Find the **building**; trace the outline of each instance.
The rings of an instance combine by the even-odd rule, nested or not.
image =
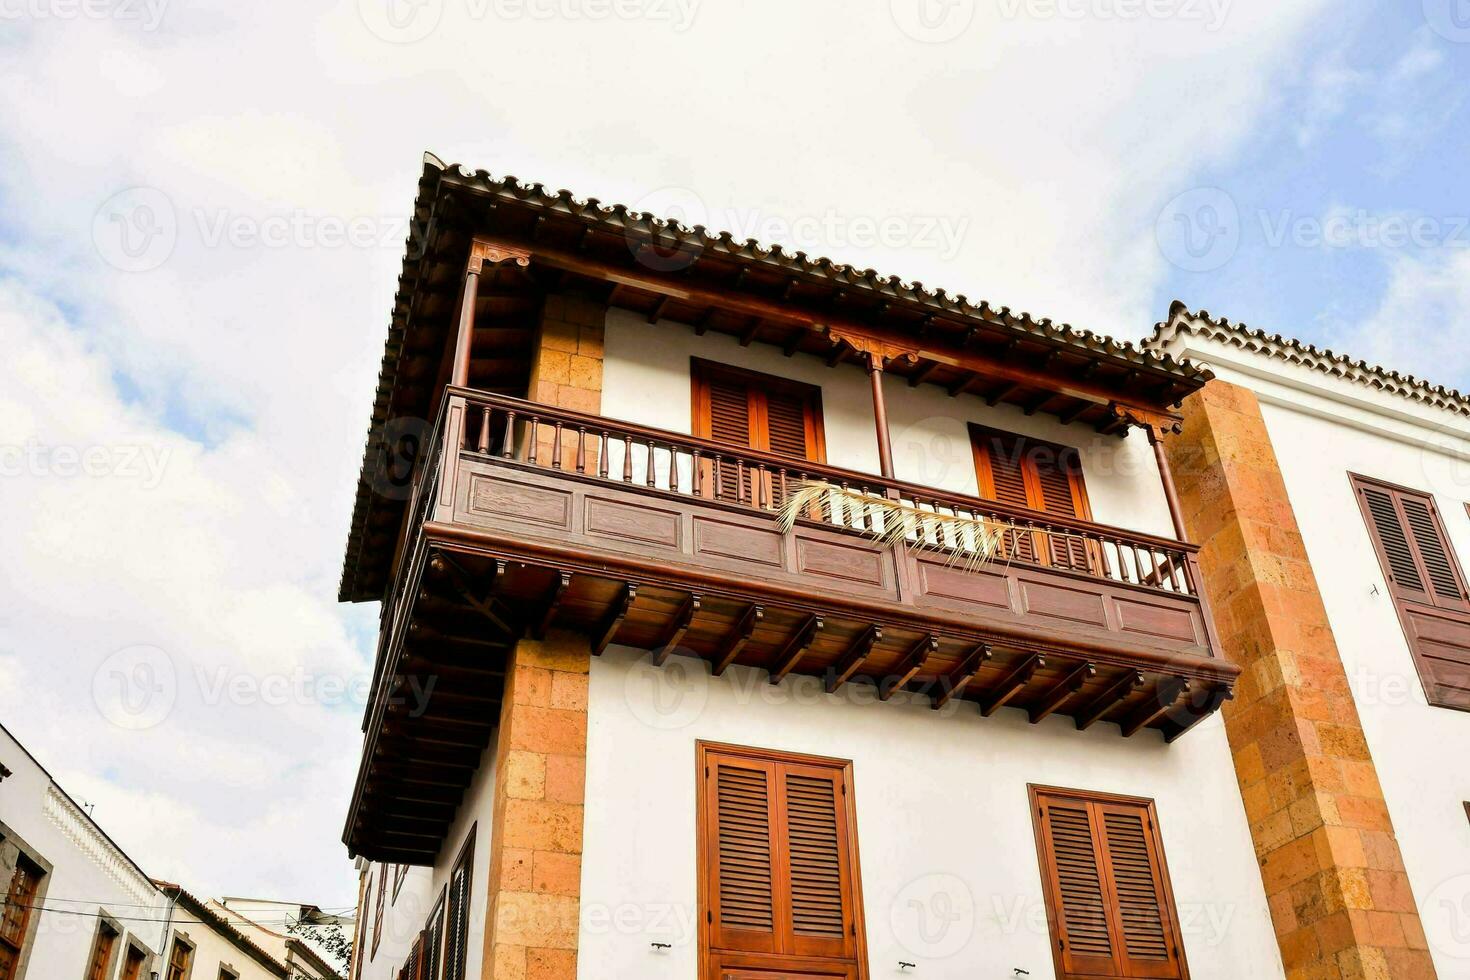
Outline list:
[[[1217,632],[1211,607],[1225,597],[1186,531],[1200,488],[1176,494],[1169,467],[1212,375],[1194,364],[1014,311],[444,164],[429,155],[422,172],[348,544],[341,598],[382,603],[382,624],[362,760],[343,838],[363,869],[355,978],[698,978],[1067,976],[1194,977],[1365,976],[1391,952],[1371,934],[1306,955],[1291,944],[1317,933],[1282,929],[1280,880],[1237,777],[1240,760],[1219,708],[1262,685]],[[1430,975],[1424,950],[1393,948],[1392,977]],[[1284,831],[1293,861],[1317,860],[1306,824]],[[1393,913],[1403,935],[1416,916]]]
[[[238,897],[225,897],[211,903],[211,909],[286,964],[293,976],[306,980],[340,980],[341,975],[334,963],[336,956],[324,940],[331,931],[350,939],[356,926],[351,916],[332,915],[311,904]]]
[[[0,725],[0,880],[7,884],[0,920],[0,980],[336,980],[339,976],[319,955],[294,936],[281,943],[279,955],[232,922],[223,905],[198,899],[177,884],[151,880],[5,728]],[[326,921],[314,906],[291,906],[308,921]],[[252,929],[274,936],[253,922]]]
[[[0,764],[6,772],[0,783],[0,880],[8,884],[0,927],[0,980],[58,980],[62,978],[119,978],[123,980],[146,980],[158,967],[169,902],[134,863],[5,728],[0,725]]]
[[[1441,978],[1470,976],[1470,690],[1470,598],[1463,569],[1470,542],[1470,397],[1402,374],[1176,306],[1148,346],[1210,367],[1217,379],[1186,403],[1184,433],[1170,444],[1189,531],[1204,547],[1200,557],[1222,639],[1244,671],[1226,718],[1242,790],[1282,947],[1303,958],[1353,945],[1384,946],[1379,976],[1433,976],[1421,959],[1416,970],[1403,951],[1428,949]]]

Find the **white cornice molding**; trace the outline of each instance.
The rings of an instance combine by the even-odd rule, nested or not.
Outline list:
[[[148,878],[136,869],[133,863],[60,788],[53,783],[48,786],[43,804],[45,816],[61,834],[129,895],[140,908],[157,903],[161,904],[159,893]]]

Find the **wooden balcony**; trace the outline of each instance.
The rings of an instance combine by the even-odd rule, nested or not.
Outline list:
[[[766,670],[772,683],[796,673],[820,677],[829,694],[853,684],[872,685],[884,701],[900,690],[926,695],[935,708],[958,705],[988,716],[1006,707],[1024,710],[1033,724],[1053,714],[1069,715],[1082,730],[1107,721],[1126,737],[1152,727],[1173,741],[1228,699],[1238,669],[1219,658],[1200,588],[1195,547],[1179,541],[1053,516],[831,467],[461,388],[450,388],[410,502],[407,536],[384,618],[364,764],[347,836],[355,851],[380,859],[422,863],[449,819],[496,718],[504,654],[520,635],[558,626],[586,632],[598,654],[613,642],[648,649],[656,666],[677,654],[701,658],[717,677],[735,664]],[[995,529],[999,548],[990,561],[974,566],[964,534],[936,521],[891,544],[878,540],[892,502],[916,512],[955,516]],[[815,480],[847,491],[818,498],[782,533],[777,517],[794,489]],[[405,692],[433,690],[426,706]]]

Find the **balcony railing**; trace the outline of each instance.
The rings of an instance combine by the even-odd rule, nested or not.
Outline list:
[[[996,541],[992,560],[1015,565],[1031,565],[1123,585],[1186,596],[1198,596],[1197,548],[1184,542],[924,487],[818,463],[491,394],[453,389],[465,401],[464,417],[445,434],[464,452],[592,478],[629,489],[778,515],[795,489],[820,481],[844,492],[820,495],[800,512],[799,520],[871,536],[881,536],[896,504],[916,517],[905,543],[947,554],[963,562],[977,550],[973,528],[982,527]]]

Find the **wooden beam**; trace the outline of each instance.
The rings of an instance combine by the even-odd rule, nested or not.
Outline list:
[[[514,637],[519,631],[512,624],[514,618],[495,596],[495,592],[504,579],[506,564],[504,560],[494,559],[494,572],[488,594],[482,598],[476,595],[466,573],[455,562],[440,553],[431,560],[431,568],[444,574],[468,604],[504,633]]]
[[[1074,406],[1063,413],[1059,415],[1059,420],[1064,424],[1070,424],[1076,420],[1089,409],[1094,407],[1094,403],[1078,400]]]
[[[753,317],[748,325],[739,338],[739,343],[741,347],[748,347],[757,335],[762,325],[763,321],[760,317]]]
[[[1038,669],[1043,668],[1046,662],[1044,656],[1036,653],[1025,658],[1016,668],[1011,671],[981,703],[982,716],[989,717],[1010,701],[1026,687]]]
[[[720,676],[732,664],[750,640],[754,630],[764,619],[764,607],[758,603],[749,606],[722,643],[720,650],[713,663],[712,676]]]
[[[1078,666],[1055,684],[1029,712],[1029,722],[1034,725],[1039,723],[1060,708],[1062,704],[1079,692],[1091,678],[1096,676],[1096,666],[1091,663],[1085,663]]]
[[[828,357],[826,363],[829,368],[838,366],[848,357],[852,350],[847,344],[839,342]]]
[[[670,301],[671,297],[665,295],[660,296],[656,304],[647,316],[647,322],[654,325],[661,317],[663,312]]]
[[[889,700],[895,691],[903,689],[924,666],[930,656],[937,652],[939,639],[933,634],[926,634],[912,647],[898,667],[896,673],[881,680],[879,684],[879,698],[883,701]]]
[[[1027,386],[1017,382],[1013,382],[1000,386],[984,397],[987,406],[993,407]]]
[[[773,661],[775,668],[770,674],[769,680],[772,685],[778,684],[796,667],[818,635],[824,627],[824,621],[821,615],[809,615],[789,640]]]
[[[684,638],[701,607],[701,597],[697,594],[690,594],[674,617],[668,629],[655,648],[652,654],[652,666],[663,666]]]
[[[915,388],[926,381],[941,366],[938,362],[930,361],[908,378],[908,383],[911,388]]]
[[[636,598],[638,586],[633,583],[626,583],[621,592],[612,602],[597,630],[595,642],[592,649],[594,655],[600,656],[612,641]]]
[[[1172,712],[1165,721],[1164,728],[1165,743],[1172,743],[1219,709],[1225,701],[1233,699],[1233,691],[1228,685],[1218,684],[1210,688],[1202,705],[1188,705],[1181,721],[1179,711]]]
[[[566,593],[570,585],[572,576],[570,572],[558,570],[555,574],[555,579],[542,600],[541,609],[536,620],[536,626],[533,633],[536,639],[543,639],[559,610]]]
[[[930,706],[935,710],[941,710],[952,700],[960,695],[977,674],[985,662],[989,661],[993,654],[991,646],[987,644],[981,644],[973,649],[959,665],[948,675],[941,679],[941,689],[937,697],[933,698]]]
[[[974,385],[978,383],[978,379],[973,376],[966,375],[949,385],[947,389],[947,394],[952,398],[968,391]]]
[[[1142,672],[1135,670],[1129,670],[1116,682],[1098,694],[1075,714],[1075,720],[1078,730],[1085,730],[1100,719],[1105,714],[1145,684],[1145,678]]]
[[[811,329],[818,323],[871,336],[881,333],[882,329],[823,311],[810,311],[726,289],[697,287],[684,278],[662,277],[647,270],[637,270],[589,258],[584,254],[535,245],[528,250],[535,261],[541,265],[669,296],[688,305],[718,307],[729,312],[759,317],[769,322],[793,323]],[[1047,389],[1103,405],[1120,400],[1119,395],[1127,391],[1129,378],[1120,384],[1106,386],[1049,375],[1032,367],[1006,362],[978,352],[962,350],[920,350],[919,357],[980,375],[993,381],[1018,382],[1025,386]],[[1004,330],[1005,324],[991,320],[997,330]]]
[[[798,328],[791,332],[783,346],[783,354],[790,359],[799,349],[801,342],[807,335],[808,331],[804,329]]]
[[[856,637],[843,656],[827,675],[825,685],[826,693],[833,694],[859,669],[869,656],[874,645],[882,640],[882,628],[877,625],[871,625]]]
[[[1189,682],[1182,678],[1167,678],[1158,683],[1155,697],[1146,700],[1123,721],[1121,728],[1124,737],[1130,737],[1167,714],[1180,697],[1189,691]]]
[[[1023,414],[1029,416],[1033,415],[1049,402],[1058,397],[1055,393],[1048,391],[1044,391],[1037,397],[1023,407]]]

